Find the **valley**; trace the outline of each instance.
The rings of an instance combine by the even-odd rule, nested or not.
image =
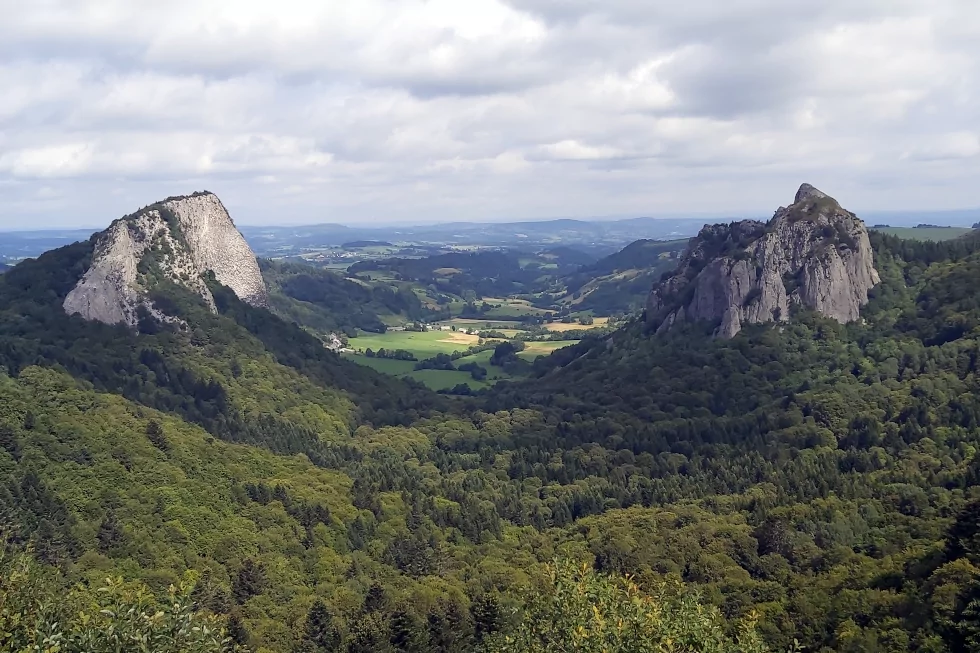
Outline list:
[[[402,250],[337,269],[307,261],[254,258],[220,201],[206,192],[162,200],[116,221],[96,236],[21,262],[0,276],[0,524],[12,556],[0,559],[0,600],[16,607],[17,621],[3,622],[0,642],[34,643],[42,623],[80,651],[115,628],[118,614],[147,614],[135,629],[147,637],[172,637],[176,631],[188,651],[514,653],[571,649],[582,633],[606,633],[619,652],[635,643],[607,630],[606,617],[654,637],[661,622],[697,643],[692,650],[749,651],[968,651],[980,573],[977,540],[980,298],[980,241],[974,232],[941,241],[904,239],[870,229],[831,197],[806,184],[769,221],[707,225],[690,241],[637,240],[599,258],[572,249],[443,253],[408,259]],[[564,649],[534,648],[547,625]],[[636,605],[665,605],[663,620],[655,623]],[[151,616],[175,604],[184,625]]]

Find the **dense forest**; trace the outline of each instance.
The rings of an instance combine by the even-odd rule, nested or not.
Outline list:
[[[75,244],[19,265],[0,277],[0,523],[7,548],[0,563],[0,645],[17,650],[35,646],[40,623],[69,650],[116,650],[102,640],[115,614],[148,614],[113,631],[163,641],[189,629],[201,636],[166,650],[365,651],[776,651],[903,652],[980,651],[980,405],[977,369],[980,356],[980,238],[924,243],[871,235],[881,279],[860,322],[844,325],[802,311],[788,324],[751,326],[729,341],[710,338],[713,325],[694,324],[656,336],[640,321],[536,361],[531,381],[498,384],[476,398],[444,397],[344,361],[297,325],[245,304],[212,280],[218,315],[177,287],[159,286],[153,301],[180,321],[166,325],[145,314],[137,333],[66,316],[59,303],[87,266],[93,244]],[[312,284],[319,296],[299,299],[332,312],[329,291]],[[280,285],[303,274],[283,269]],[[70,597],[52,608],[51,596]]]

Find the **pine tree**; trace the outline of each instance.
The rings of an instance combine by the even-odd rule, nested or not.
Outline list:
[[[329,609],[322,600],[317,599],[311,607],[307,615],[303,637],[298,650],[304,653],[333,653],[340,649],[342,638],[333,621],[333,617]]]
[[[486,637],[500,630],[503,623],[501,607],[495,594],[484,594],[472,603],[470,609],[474,624],[474,633],[477,641],[481,641]]]
[[[257,563],[250,559],[246,559],[242,565],[237,576],[233,582],[232,591],[236,603],[240,605],[245,603],[248,599],[261,593],[264,589],[266,580],[264,570],[260,563]]]
[[[386,597],[384,587],[377,583],[373,583],[365,596],[363,609],[365,613],[370,613],[379,611],[384,608],[386,601]]]
[[[11,455],[15,460],[19,459],[19,446],[16,434],[12,428],[5,424],[0,424],[0,451],[5,451]]]
[[[168,451],[170,447],[162,428],[159,422],[155,420],[151,420],[148,424],[146,430],[147,437],[152,444],[159,449],[164,452]]]
[[[116,548],[123,544],[124,538],[124,532],[122,526],[116,517],[114,511],[108,510],[101,523],[97,536],[100,551],[104,553],[109,553]]]
[[[400,609],[394,612],[390,619],[390,634],[389,641],[397,653],[420,653],[427,650],[427,638],[421,623],[411,612]]]
[[[229,616],[227,627],[227,636],[235,643],[242,646],[248,646],[250,635],[245,625],[240,612],[236,607]]]

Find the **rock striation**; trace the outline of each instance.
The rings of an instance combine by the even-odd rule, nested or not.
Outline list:
[[[733,337],[745,324],[788,320],[792,305],[804,306],[843,323],[858,319],[861,307],[868,301],[868,291],[879,282],[866,227],[860,219],[844,209],[832,198],[808,184],[803,184],[797,193],[793,205],[779,208],[768,223],[749,220],[723,225],[706,225],[692,241],[677,269],[654,287],[647,304],[647,321],[662,332],[683,321],[707,320],[719,323],[716,334],[725,338]]]
[[[147,298],[146,293],[156,281],[165,280],[184,286],[199,295],[214,311],[214,300],[204,278],[209,271],[220,282],[233,290],[240,299],[253,305],[266,306],[267,292],[255,255],[237,229],[221,201],[211,192],[199,192],[188,196],[172,197],[115,221],[97,237],[90,267],[64,300],[63,307],[66,312],[110,324],[121,322],[136,327],[141,306],[160,319],[167,319]]]

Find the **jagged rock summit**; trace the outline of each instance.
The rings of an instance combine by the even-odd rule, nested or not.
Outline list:
[[[218,281],[232,289],[240,299],[250,304],[263,306],[267,304],[267,291],[255,256],[217,196],[207,191],[185,196],[168,198],[114,222],[97,237],[90,267],[64,300],[63,306],[66,312],[110,324],[121,323],[137,326],[139,307],[144,307],[157,318],[167,319],[147,298],[146,293],[157,279],[165,279],[195,291],[214,311],[214,301],[205,281],[205,273],[212,272]]]
[[[840,206],[837,201],[810,185],[804,183],[797,193],[793,205],[779,208],[768,223],[750,220],[728,224],[706,225],[692,241],[677,269],[654,288],[648,300],[647,320],[661,332],[682,321],[705,320],[718,322],[717,336],[729,338],[737,334],[744,324],[788,320],[791,305],[804,306],[843,323],[858,319],[861,306],[868,302],[868,291],[879,282],[866,227],[860,219]]]

